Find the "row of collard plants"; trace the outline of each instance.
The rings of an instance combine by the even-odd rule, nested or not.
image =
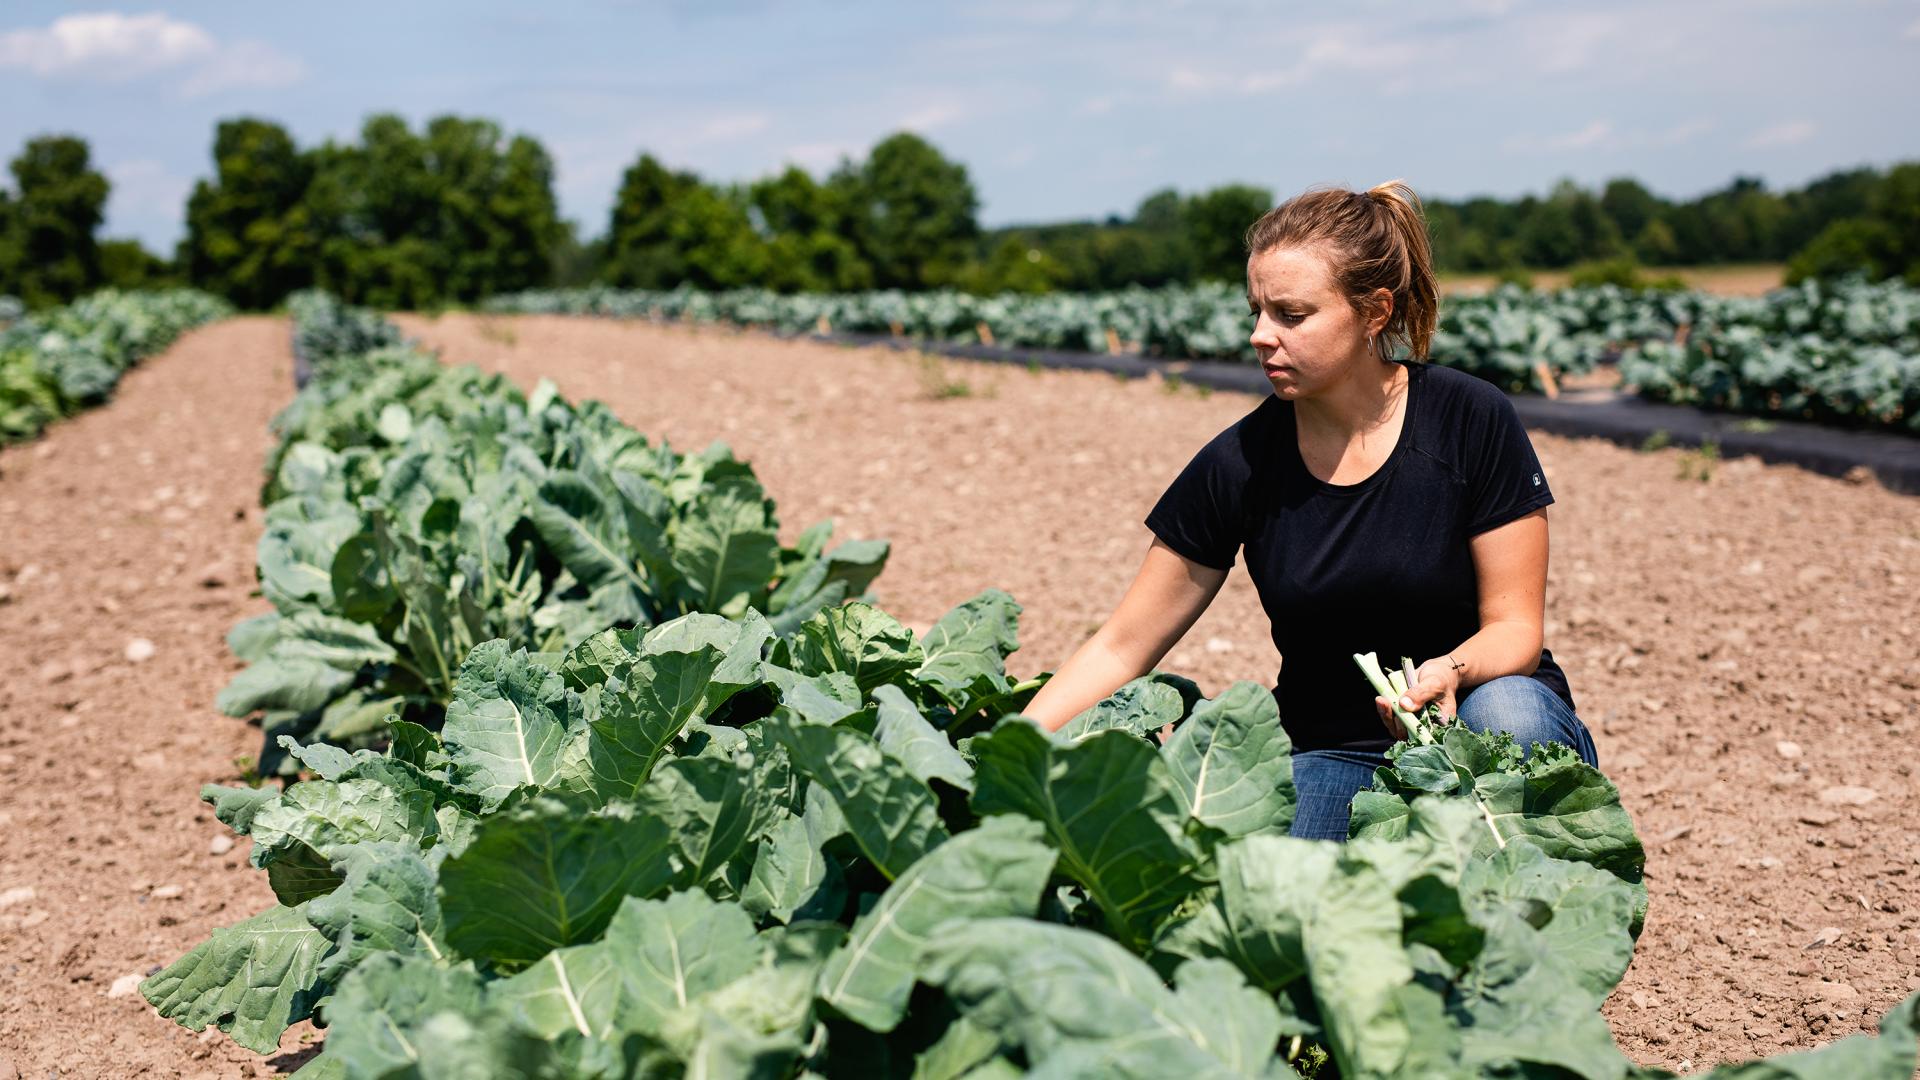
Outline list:
[[[106,401],[127,369],[146,357],[165,348],[186,330],[232,313],[227,303],[203,292],[182,289],[154,292],[102,291],[61,307],[28,316],[17,300],[0,296],[0,445],[31,439],[57,420]]]
[[[300,549],[310,590],[291,595],[275,583],[289,540],[264,538],[260,571],[281,612],[235,632],[248,694],[274,687],[279,743],[299,773],[284,786],[205,788],[219,818],[245,836],[279,903],[214,935],[140,987],[163,1015],[269,1054],[292,1022],[324,1023],[325,1044],[302,1077],[1289,1077],[1654,1076],[1619,1053],[1597,1008],[1626,970],[1646,909],[1641,845],[1611,783],[1569,753],[1453,729],[1401,748],[1357,801],[1350,844],[1294,840],[1290,746],[1266,688],[1241,682],[1210,701],[1174,674],[1143,676],[1051,735],[1017,713],[1040,684],[1009,677],[1020,605],[989,588],[917,634],[868,601],[885,548],[848,544],[827,554],[821,525],[791,549],[775,545],[772,509],[745,467],[717,449],[684,459],[543,386],[527,397],[465,368],[436,368],[373,323],[312,297],[299,308],[303,342],[372,340],[374,351],[315,357],[315,377],[284,416],[269,503],[281,528],[315,505],[358,516]],[[1914,1064],[1916,998],[1889,1013],[1881,1033],[1713,1076],[1907,1078]],[[359,722],[329,727],[332,703],[352,699]],[[296,702],[301,670],[317,677],[314,698]]]
[[[1619,360],[1623,379],[1648,398],[1725,410],[1920,433],[1920,291],[1897,283],[1808,282],[1758,298],[1718,297],[1699,292],[1643,292],[1607,285],[1537,292],[1506,284],[1483,295],[1447,297],[1431,357],[1517,391],[1538,387],[1538,364],[1557,377],[1589,371],[1598,362]],[[1235,284],[1210,283],[1107,293],[976,296],[956,292],[781,295],[770,291],[625,291],[600,287],[536,291],[495,298],[487,309],[507,313],[579,314],[751,325],[792,334],[831,331],[905,336],[935,342],[1103,352],[1119,346],[1170,359],[1255,359],[1247,340],[1251,325],[1243,288]]]

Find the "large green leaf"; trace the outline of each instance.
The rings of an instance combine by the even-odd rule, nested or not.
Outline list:
[[[517,788],[553,785],[567,763],[566,747],[574,731],[568,713],[568,693],[558,672],[533,662],[525,650],[513,651],[505,641],[488,641],[474,648],[461,667],[442,735],[448,757],[454,764],[461,788],[478,796],[486,805],[497,805]]]
[[[362,842],[337,849],[332,869],[343,879],[334,892],[306,904],[307,920],[336,946],[322,968],[331,981],[375,953],[418,954],[433,960],[445,960],[452,952],[445,942],[434,869],[416,845],[404,842]]]
[[[338,668],[316,659],[304,658],[285,659],[270,655],[239,671],[216,696],[215,706],[225,716],[243,718],[258,710],[268,708],[306,712],[323,707],[353,684],[356,677],[353,671]]]
[[[1184,809],[1192,819],[1231,838],[1263,831],[1285,832],[1292,821],[1295,803],[1291,762],[1291,743],[1281,725],[1277,704],[1269,690],[1253,682],[1237,682],[1219,697],[1197,706],[1161,751]]]
[[[723,651],[704,641],[680,651],[660,651],[636,657],[621,686],[602,695],[598,715],[591,720],[588,743],[589,785],[601,799],[630,797],[652,777],[656,766],[688,724],[698,716],[711,690],[711,680],[726,658]]]
[[[768,588],[777,566],[779,547],[771,506],[757,482],[747,476],[721,478],[699,494],[673,532],[672,564],[682,578],[683,600],[690,610],[707,611],[737,617]]]
[[[762,961],[766,946],[755,934],[752,919],[736,904],[717,902],[697,890],[687,890],[653,901],[626,900],[609,927],[606,943],[616,958],[622,982],[618,1004],[621,1028],[657,1035],[666,1033],[673,1017],[703,995],[719,989],[752,972]]]
[[[1016,716],[1003,719],[989,734],[972,740],[976,769],[972,807],[981,815],[1017,813],[1045,825],[1049,843],[1060,852],[1060,871],[1085,887],[1115,936],[1137,949],[1146,946],[1158,924],[1200,886],[1201,856],[1182,831],[1183,807],[1165,765],[1150,744],[1122,731],[1098,732],[1070,745],[1055,742],[1032,721]]]
[[[1076,741],[1105,730],[1120,730],[1143,736],[1180,721],[1186,706],[1181,694],[1160,676],[1148,675],[1129,681],[1108,697],[1088,708],[1055,731],[1054,738],[1064,741]]]
[[[930,724],[898,686],[883,685],[874,689],[873,696],[878,706],[874,735],[882,750],[899,761],[918,778],[928,783],[937,778],[962,791],[972,791],[972,767],[953,745],[947,735]]]
[[[554,949],[594,939],[603,930],[625,895],[651,896],[685,880],[685,869],[672,854],[673,839],[666,823],[619,803],[595,812],[575,801],[545,795],[532,797],[483,819],[471,843],[440,866],[440,901],[447,941],[459,954],[507,968],[524,967]]]
[[[924,661],[924,654],[910,631],[893,617],[868,604],[854,601],[821,612],[800,626],[793,637],[781,640],[773,658],[777,664],[811,675],[842,671],[852,677],[862,694],[913,670]]]
[[[666,823],[675,854],[684,867],[685,880],[695,884],[704,883],[775,824],[782,810],[776,799],[779,793],[757,782],[751,763],[727,758],[676,758],[665,762],[634,798],[639,811]]]
[[[230,927],[215,929],[210,939],[141,983],[140,991],[161,1015],[197,1032],[213,1023],[239,1044],[262,1055],[276,1051],[281,1035],[290,1024],[306,1017],[326,991],[320,980],[321,964],[331,945],[324,934],[312,926],[301,908],[278,906]]]
[[[979,701],[1008,691],[1011,687],[1005,671],[1005,657],[1018,649],[1017,621],[1022,609],[1009,594],[991,588],[946,613],[919,639],[924,658],[912,675],[932,688],[958,713]]]
[[[949,836],[939,817],[936,800],[930,789],[897,760],[886,755],[872,738],[849,728],[800,723],[777,715],[766,720],[769,736],[789,753],[795,768],[832,797],[861,852],[889,879],[896,878],[924,854]]]
[[[874,906],[855,921],[848,937],[823,968],[818,986],[819,999],[870,1030],[887,1033],[900,1023],[921,966],[923,946],[932,934],[952,920],[1033,915],[1055,862],[1055,852],[1043,842],[1041,824],[1019,817],[992,818],[939,846],[908,868],[880,897]]]
[[[928,943],[925,978],[943,987],[972,1022],[1022,1046],[1031,1066],[1047,1075],[1138,1077],[1262,1077],[1274,1075],[1275,1052],[1281,1029],[1278,1011],[1266,996],[1246,985],[1230,965],[1217,961],[1189,961],[1176,975],[1176,989],[1168,989],[1152,969],[1111,940],[1091,932],[1029,920],[1004,918],[951,922]]]
[[[1615,788],[1599,771],[1583,763],[1569,748],[1556,744],[1541,746],[1523,761],[1510,736],[1500,732],[1480,734],[1458,724],[1447,726],[1439,743],[1400,749],[1387,767],[1376,772],[1375,788],[1355,796],[1351,827],[1352,836],[1404,836],[1409,803],[1423,793],[1468,799],[1480,812],[1484,827],[1480,850],[1495,851],[1513,836],[1528,836],[1551,856],[1595,865],[1632,884],[1640,881],[1646,855]]]
[[[746,883],[740,892],[740,904],[757,919],[770,917],[784,923],[801,917],[829,918],[836,915],[846,896],[839,866],[825,857],[804,816],[789,815],[773,826],[759,845]]]
[[[336,847],[371,841],[409,841],[429,844],[438,833],[432,797],[422,789],[401,790],[373,778],[338,781],[308,781],[290,785],[281,796],[261,806],[251,817],[250,828],[254,841],[249,858],[254,866],[268,869],[274,890],[283,903],[296,903],[330,892],[340,880],[330,865],[330,852]]]
[[[614,582],[645,596],[649,585],[638,569],[624,514],[617,493],[598,487],[576,472],[558,469],[541,485],[527,512],[546,544],[563,566],[590,589]]]

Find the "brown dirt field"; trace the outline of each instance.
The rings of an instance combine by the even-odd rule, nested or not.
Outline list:
[[[1782,285],[1786,269],[1781,263],[1746,265],[1667,268],[1649,267],[1642,270],[1650,278],[1677,274],[1689,287],[1717,295],[1733,297],[1757,297]],[[1493,287],[1496,278],[1488,274],[1442,275],[1440,286],[1443,293],[1482,293]],[[1564,287],[1570,278],[1570,271],[1543,270],[1532,272],[1535,288],[1552,289]]]
[[[1644,1063],[1691,1066],[1808,1046],[1863,1029],[1920,984],[1920,802],[1908,747],[1920,729],[1920,500],[1749,459],[1710,465],[1711,480],[1681,479],[1702,460],[1677,449],[1643,454],[1604,443],[1534,435],[1555,490],[1547,636],[1649,849],[1650,916],[1634,965],[1604,1011],[1628,1053]],[[571,398],[601,397],[640,430],[689,451],[721,438],[752,463],[781,508],[784,538],[827,516],[839,537],[889,537],[894,555],[874,589],[887,608],[920,627],[986,586],[1004,587],[1026,606],[1015,675],[1055,668],[1104,620],[1136,570],[1150,538],[1140,519],[1197,447],[1252,407],[1254,398],[1083,373],[1055,372],[775,339],[750,333],[554,317],[401,319],[407,330],[452,358],[507,372],[524,387],[547,375]],[[1251,582],[1238,570],[1208,612],[1162,663],[1216,693],[1237,678],[1270,683],[1278,663]]]
[[[259,730],[215,714],[211,702],[234,668],[222,639],[233,622],[267,609],[253,596],[253,551],[261,523],[258,494],[269,417],[291,394],[291,362],[284,320],[240,319],[201,329],[128,374],[111,403],[55,426],[38,442],[0,451],[0,654],[9,658],[0,683],[0,826],[8,835],[0,870],[0,1078],[238,1076],[271,1073],[272,1067],[211,1029],[204,1039],[158,1017],[136,992],[110,997],[115,982],[172,961],[210,933],[274,903],[263,875],[247,868],[245,842],[216,857],[209,844],[227,831],[195,797],[203,782],[236,782],[235,757],[258,750]],[[152,643],[151,658],[129,660],[128,646],[138,638]],[[298,1048],[304,1029],[285,1041]]]

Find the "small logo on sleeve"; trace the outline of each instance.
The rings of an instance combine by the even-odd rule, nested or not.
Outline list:
[[[1533,486],[1537,487],[1542,485],[1542,476],[1538,473],[1534,473],[1532,476],[1532,482]]]

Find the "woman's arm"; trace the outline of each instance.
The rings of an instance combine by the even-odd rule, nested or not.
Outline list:
[[[1402,706],[1413,712],[1438,699],[1443,717],[1455,715],[1458,697],[1478,685],[1509,674],[1530,674],[1537,668],[1543,643],[1544,604],[1549,546],[1546,510],[1542,508],[1470,538],[1470,546],[1478,584],[1479,630],[1445,657],[1431,658],[1418,668],[1416,683],[1402,699]],[[1395,737],[1402,737],[1383,697],[1375,700]]]
[[[1114,612],[1094,635],[1083,643],[1028,704],[1023,713],[1053,731],[1127,682],[1149,671],[1197,620],[1226,580],[1228,572],[1191,561],[1155,538],[1138,573]]]

